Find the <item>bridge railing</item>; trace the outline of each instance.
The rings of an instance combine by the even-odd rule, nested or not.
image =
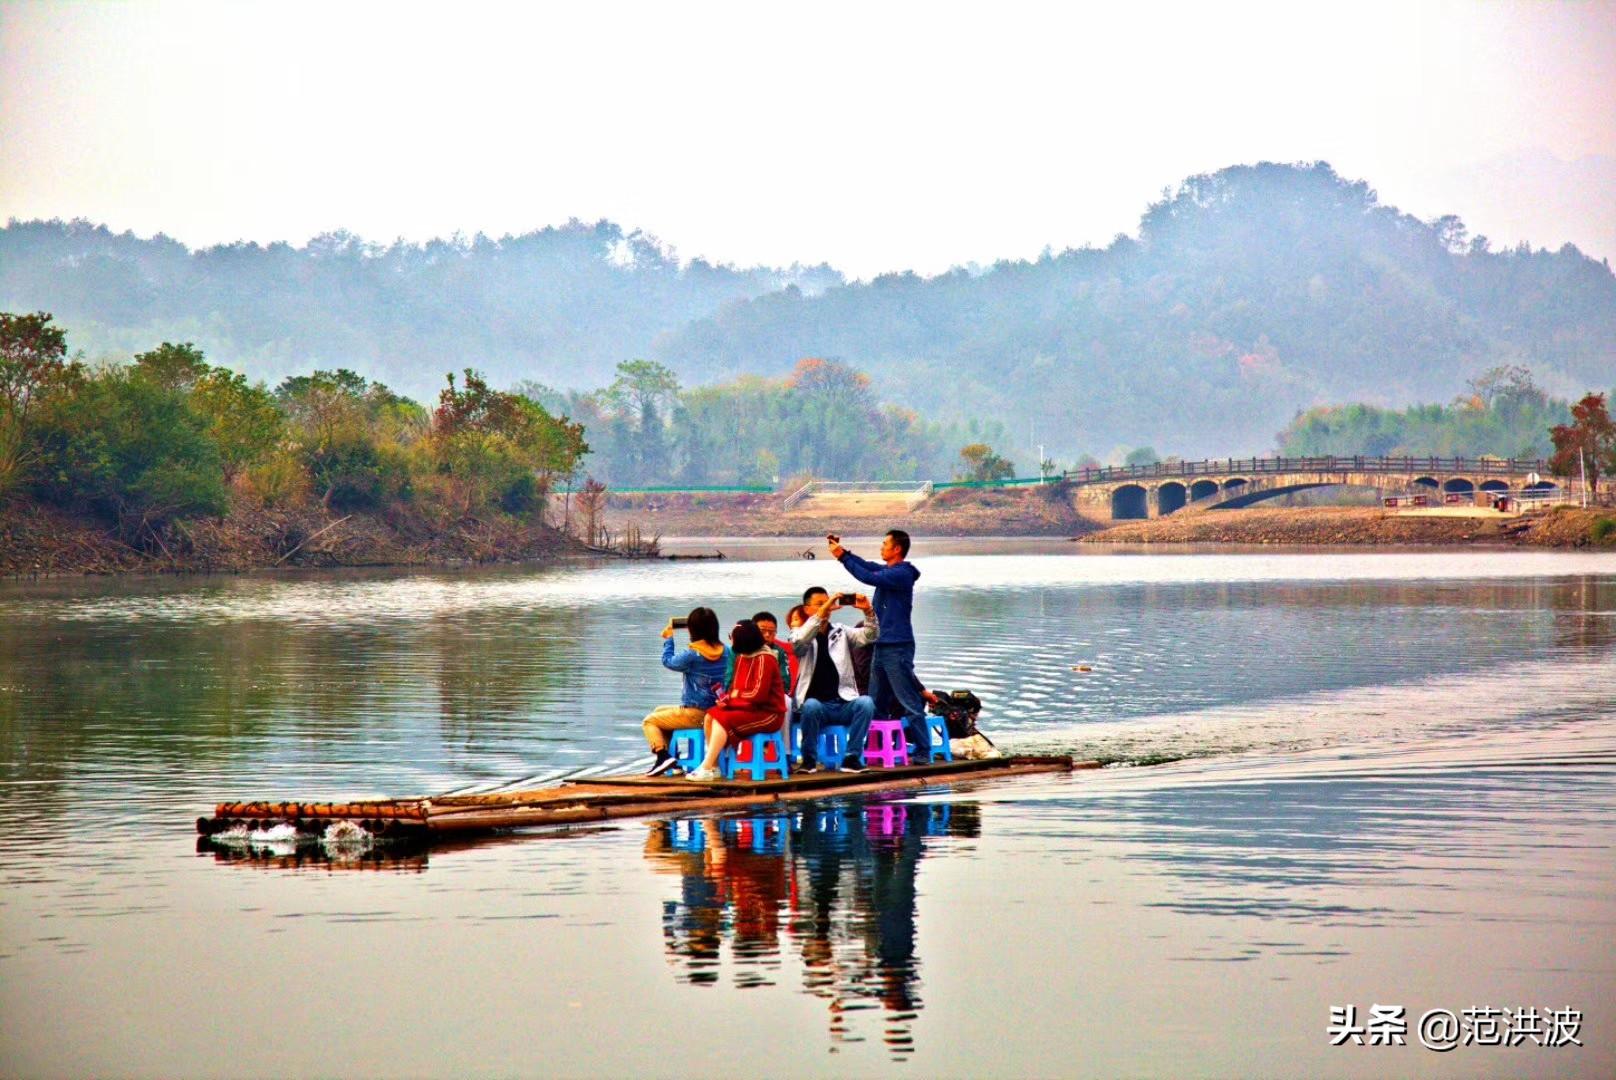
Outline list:
[[[1493,476],[1519,476],[1534,472],[1548,474],[1547,463],[1541,459],[1530,459],[1355,456],[1351,457],[1323,456],[1317,457],[1230,458],[1155,463],[1150,465],[1088,467],[1066,471],[1063,475],[1066,481],[1081,484],[1164,478],[1181,478],[1202,476],[1255,475],[1308,472],[1431,473],[1464,473]]]

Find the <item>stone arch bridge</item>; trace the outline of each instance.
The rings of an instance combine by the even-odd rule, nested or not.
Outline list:
[[[1066,472],[1063,478],[1073,486],[1077,511],[1099,521],[1153,518],[1183,511],[1239,508],[1294,492],[1335,485],[1371,487],[1390,495],[1425,491],[1438,494],[1556,488],[1544,461],[1535,459],[1374,457],[1346,457],[1250,458],[1161,463],[1157,465],[1085,468]]]

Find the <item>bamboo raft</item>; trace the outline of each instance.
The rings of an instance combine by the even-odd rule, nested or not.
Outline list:
[[[240,827],[261,830],[289,824],[300,833],[317,833],[338,822],[351,822],[377,837],[416,840],[549,825],[564,825],[665,814],[720,811],[845,794],[909,790],[958,781],[972,781],[1100,767],[1096,761],[1078,762],[1067,756],[1020,756],[988,760],[963,760],[866,771],[861,773],[824,772],[763,781],[737,780],[703,783],[664,777],[597,777],[572,779],[555,786],[526,791],[336,802],[223,802],[216,805],[213,815],[197,818],[197,832],[206,838]]]

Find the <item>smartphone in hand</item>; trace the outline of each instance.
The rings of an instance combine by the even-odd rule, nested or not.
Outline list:
[[[677,616],[670,619],[670,625],[675,629],[683,629],[688,628],[689,621],[688,616]]]
[[[856,593],[844,593],[835,594],[833,600],[838,606],[851,607],[856,605],[858,598]]]

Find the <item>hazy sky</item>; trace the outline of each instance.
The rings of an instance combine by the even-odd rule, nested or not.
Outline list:
[[[1144,206],[1187,175],[1238,163],[1322,159],[1422,218],[1453,211],[1498,242],[1575,243],[1591,254],[1616,259],[1616,4],[985,4],[753,3],[449,5],[0,3],[0,217],[78,217],[200,244],[236,239],[295,241],[339,227],[379,241],[481,231],[495,234],[602,216],[656,234],[682,254],[745,264],[827,261],[856,276],[1027,256],[1134,232]]]

